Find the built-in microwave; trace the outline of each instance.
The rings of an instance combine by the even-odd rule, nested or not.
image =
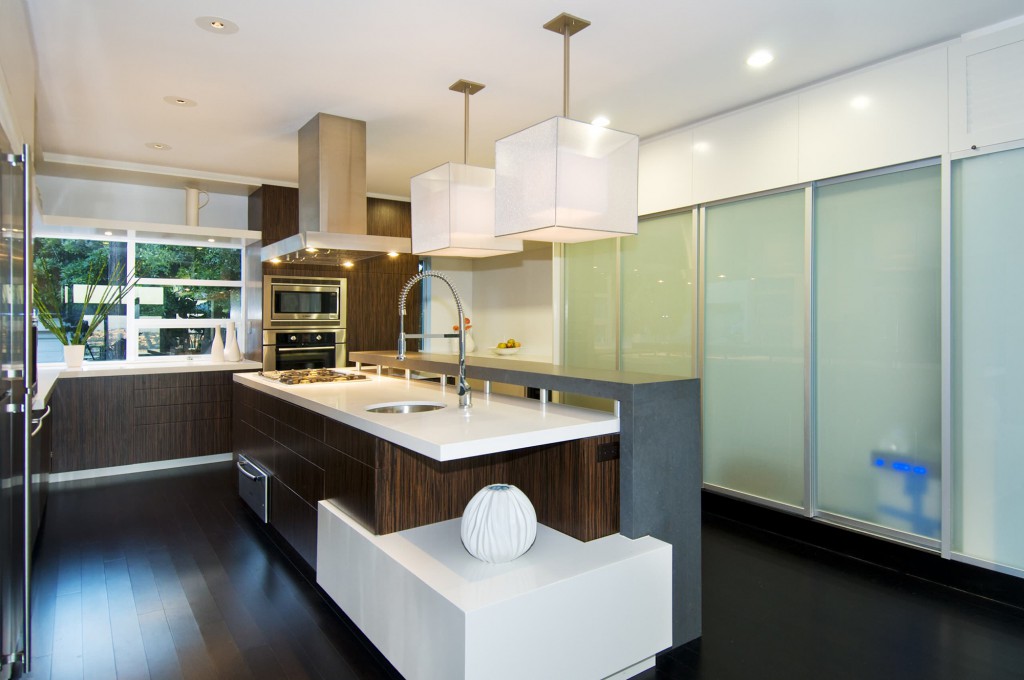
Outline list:
[[[346,328],[346,300],[347,280],[342,278],[281,276],[264,276],[264,330],[276,328]]]

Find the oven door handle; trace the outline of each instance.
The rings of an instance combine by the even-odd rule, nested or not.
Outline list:
[[[322,350],[332,350],[336,348],[333,346],[314,346],[312,347],[287,347],[283,348],[279,347],[275,349],[278,352],[284,353],[291,352],[311,351]]]

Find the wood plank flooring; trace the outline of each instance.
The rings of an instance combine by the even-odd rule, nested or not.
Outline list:
[[[280,550],[236,498],[230,462],[197,467],[54,485],[36,559],[33,671],[27,678],[58,680],[116,678],[249,679],[397,679],[397,674],[309,580],[310,574]],[[974,680],[1024,678],[1024,611],[713,516],[704,517],[704,637],[659,658],[657,667],[637,676],[641,680],[825,679]]]
[[[240,503],[233,489],[233,465],[224,463],[191,468],[54,485],[36,560],[33,666],[29,679],[174,678],[189,680],[235,678],[368,680],[399,677],[308,580],[312,574],[295,566]]]

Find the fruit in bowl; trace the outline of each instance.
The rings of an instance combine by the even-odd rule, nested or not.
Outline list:
[[[492,348],[492,350],[495,354],[502,355],[509,355],[517,353],[521,347],[521,343],[517,341],[513,338],[509,338],[508,340],[498,343],[496,347]]]

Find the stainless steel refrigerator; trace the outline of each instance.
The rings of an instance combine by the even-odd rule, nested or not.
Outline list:
[[[31,315],[30,160],[28,146],[16,151],[7,147],[5,136],[0,133],[0,284],[0,437],[0,568],[0,680],[28,671],[30,653],[30,587],[32,478],[30,460],[32,429],[32,398],[35,367]]]

